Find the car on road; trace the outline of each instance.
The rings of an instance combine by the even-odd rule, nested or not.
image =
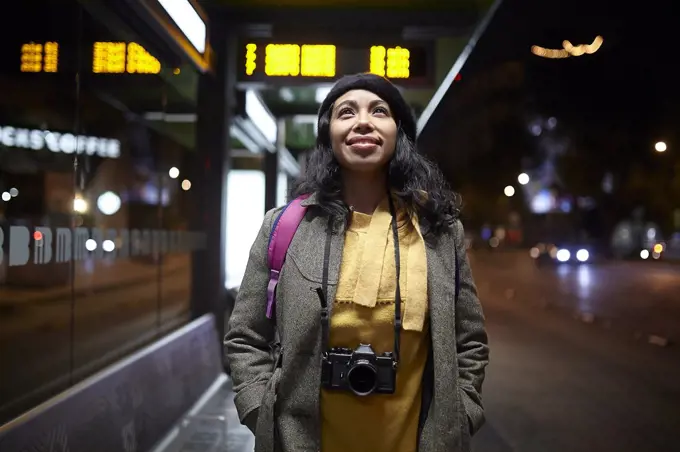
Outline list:
[[[544,242],[538,243],[531,248],[529,253],[531,257],[537,265],[572,264],[583,264],[592,263],[598,254],[597,247],[592,243],[576,241],[574,242],[564,242],[560,243]]]

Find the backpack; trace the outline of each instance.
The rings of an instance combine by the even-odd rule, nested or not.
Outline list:
[[[308,195],[302,195],[288,203],[273,223],[269,238],[268,247],[268,266],[270,270],[270,277],[267,290],[267,303],[266,318],[271,319],[275,316],[276,296],[276,289],[278,284],[280,272],[283,266],[286,257],[287,251],[300,223],[306,214],[307,208],[301,205],[302,201],[310,196]]]
[[[270,271],[270,277],[267,290],[267,301],[266,318],[271,319],[275,316],[276,300],[276,290],[279,280],[280,272],[284,264],[287,252],[299,225],[306,214],[307,208],[300,204],[310,195],[302,195],[289,202],[282,211],[273,223],[269,238],[268,247],[268,267]],[[455,302],[458,301],[460,279],[457,250],[454,245],[455,255]]]

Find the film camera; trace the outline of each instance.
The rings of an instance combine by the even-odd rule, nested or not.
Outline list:
[[[324,388],[334,390],[348,390],[359,396],[366,396],[373,393],[394,394],[396,387],[396,362],[391,352],[385,353],[378,356],[370,345],[361,344],[354,350],[347,348],[333,348],[325,354],[322,364],[322,384]]]

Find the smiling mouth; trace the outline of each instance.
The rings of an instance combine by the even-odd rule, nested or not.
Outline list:
[[[376,146],[380,144],[378,140],[374,138],[370,137],[355,137],[348,140],[347,143],[350,146]]]

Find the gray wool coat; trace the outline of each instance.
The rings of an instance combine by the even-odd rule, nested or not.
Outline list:
[[[235,404],[241,420],[256,434],[256,452],[320,452],[321,432],[320,410],[321,348],[321,307],[315,289],[321,285],[326,223],[324,218],[308,214],[301,223],[290,246],[277,289],[276,321],[266,318],[266,300],[269,271],[267,264],[268,239],[273,223],[281,209],[273,209],[267,213],[251,251],[244,278],[240,287],[225,339],[225,349],[234,380]],[[423,395],[418,443],[418,452],[470,452],[471,437],[484,423],[481,389],[489,356],[484,318],[466,253],[462,224],[458,221],[432,246],[427,245],[428,289],[430,316],[431,350],[423,380]],[[333,235],[331,244],[328,299],[334,301],[345,237],[342,232]],[[455,265],[459,265],[459,296],[455,302]],[[312,207],[317,201],[314,195],[302,203]],[[275,349],[272,345],[277,341],[281,344]]]

